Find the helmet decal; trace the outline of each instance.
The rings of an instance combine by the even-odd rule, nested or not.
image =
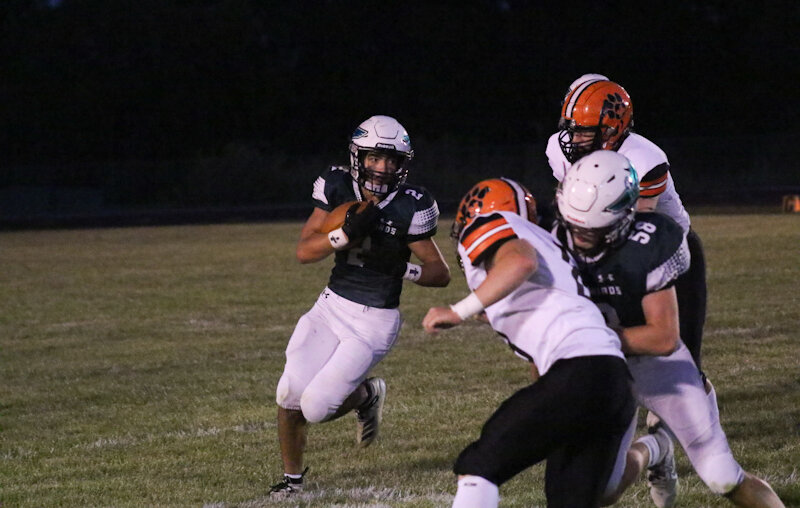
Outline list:
[[[602,110],[602,116],[606,116],[612,119],[619,120],[622,118],[620,111],[624,106],[622,97],[618,92],[613,94],[608,94],[606,99],[604,100]]]
[[[564,155],[570,163],[574,163],[582,157],[596,150],[617,150],[633,127],[633,107],[629,94],[618,84],[608,80],[590,80],[580,84],[568,95],[562,107],[559,123],[559,144]]]
[[[516,181],[504,177],[484,180],[474,185],[463,197],[458,206],[456,215],[451,230],[451,237],[457,239],[461,232],[476,216],[495,211],[511,211],[532,222],[537,223],[536,206],[536,201],[528,189]]]
[[[414,153],[411,147],[410,137],[403,126],[394,118],[382,115],[371,116],[356,128],[351,137],[349,149],[350,155],[350,174],[359,186],[369,191],[381,199],[396,190],[406,179],[408,171],[408,163],[413,157]],[[364,166],[364,157],[370,152],[384,152],[396,158],[397,166],[395,172],[376,172]]]
[[[482,186],[476,186],[471,189],[462,201],[459,211],[462,214],[466,217],[470,217],[470,209],[479,210],[483,210],[483,199],[490,190],[489,185],[484,185]]]

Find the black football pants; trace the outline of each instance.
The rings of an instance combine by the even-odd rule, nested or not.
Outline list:
[[[687,236],[687,242],[691,257],[690,269],[677,279],[675,284],[678,302],[680,325],[680,337],[689,350],[696,365],[701,371],[701,349],[706,313],[707,292],[706,279],[706,265],[702,243],[698,235],[691,228]]]
[[[526,468],[546,459],[545,488],[549,508],[583,508],[599,506],[600,498],[611,474],[621,441],[634,415],[635,405],[630,386],[631,378],[624,360],[611,356],[587,356],[557,361],[546,374],[533,384],[516,392],[501,405],[484,425],[479,439],[468,446],[459,456],[454,467],[455,474],[480,476],[499,486]]]

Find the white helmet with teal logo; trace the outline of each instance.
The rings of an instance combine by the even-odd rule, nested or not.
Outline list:
[[[396,190],[399,185],[405,181],[408,173],[408,163],[413,157],[413,152],[408,134],[403,126],[395,119],[389,116],[377,115],[371,117],[360,124],[352,135],[349,148],[351,167],[350,165],[351,176],[363,187],[378,196],[382,197]],[[363,164],[364,158],[368,152],[386,153],[397,158],[397,170],[392,174],[384,174],[378,175],[366,169]]]
[[[576,228],[595,231],[600,237],[599,249],[617,245],[626,239],[631,227],[639,194],[639,183],[637,173],[627,158],[617,152],[609,150],[598,150],[580,159],[570,167],[557,190],[556,197],[559,221],[568,229]]]

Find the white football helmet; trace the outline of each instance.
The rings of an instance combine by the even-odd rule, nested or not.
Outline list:
[[[626,239],[632,223],[639,194],[639,185],[637,173],[627,158],[617,152],[608,150],[599,150],[585,156],[571,166],[557,190],[558,219],[571,234],[580,233],[590,233],[598,239],[598,243],[589,254],[593,255],[602,251],[607,247],[613,247]]]
[[[357,183],[377,196],[382,197],[396,190],[399,185],[405,181],[408,173],[408,163],[413,157],[410,139],[404,127],[395,119],[388,116],[377,115],[371,117],[360,124],[351,136],[351,142],[349,146],[351,164],[350,168],[351,176]],[[363,161],[368,152],[386,152],[397,157],[397,171],[393,174],[384,174],[378,175],[364,168]]]

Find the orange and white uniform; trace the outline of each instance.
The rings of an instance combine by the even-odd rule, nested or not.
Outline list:
[[[580,280],[575,263],[569,253],[545,230],[512,212],[496,211],[473,219],[460,235],[458,253],[462,261],[468,286],[473,290],[479,286],[487,276],[483,261],[505,241],[516,238],[524,239],[536,249],[539,267],[533,275],[509,295],[485,309],[492,328],[502,336],[517,355],[534,363],[542,376],[558,360],[582,356],[605,355],[622,357],[618,335],[608,328],[601,313],[588,297],[589,293]]]
[[[645,199],[659,197],[655,211],[669,216],[682,227],[684,234],[688,233],[691,224],[689,215],[685,208],[677,192],[671,175],[669,171],[670,167],[666,154],[654,143],[645,137],[635,133],[630,133],[616,151],[628,158],[637,172],[640,183],[640,198]],[[546,154],[554,177],[560,182],[571,165],[562,152],[558,140],[558,132],[550,136],[546,149]]]

